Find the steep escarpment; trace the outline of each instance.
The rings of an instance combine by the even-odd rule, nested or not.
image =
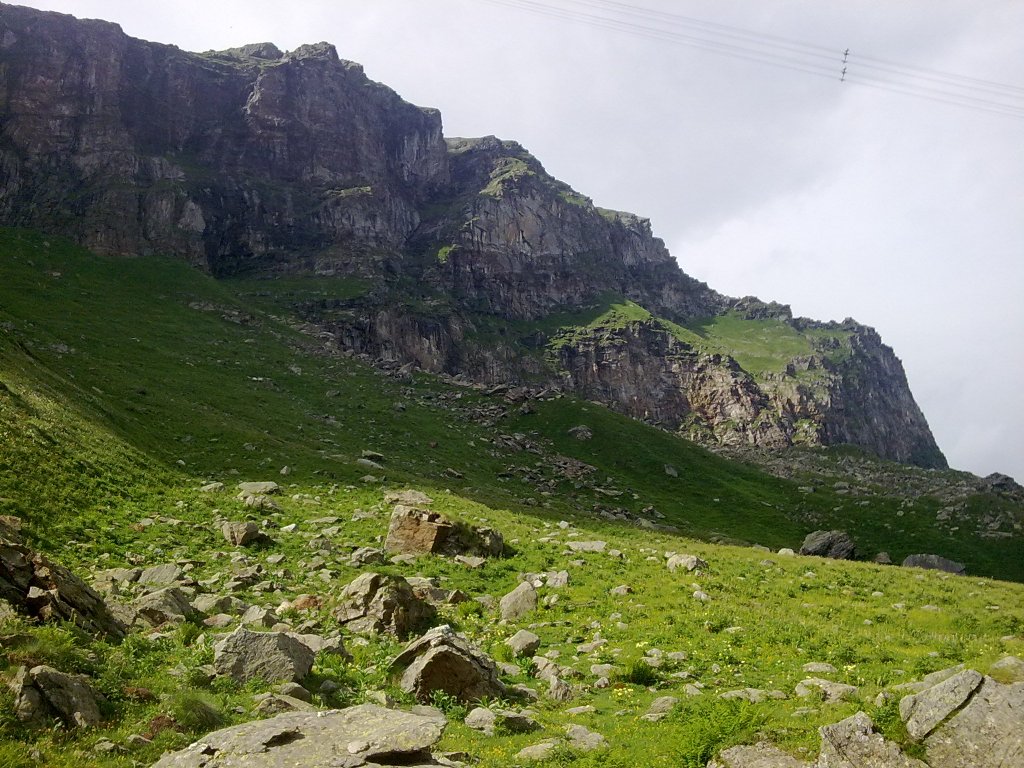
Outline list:
[[[64,233],[99,251],[123,254],[175,253],[216,274],[229,274],[322,254],[397,250],[418,223],[417,206],[446,179],[447,165],[439,113],[406,104],[393,91],[368,80],[359,65],[341,61],[330,44],[308,45],[286,54],[269,44],[200,55],[126,37],[117,25],[4,5],[0,7],[0,114],[0,216],[4,223]]]
[[[116,25],[0,4],[0,223],[67,235],[98,251],[122,255],[174,254],[219,277],[260,276],[273,295],[276,278],[309,275],[349,283],[335,295],[293,295],[282,303],[342,349],[489,383],[525,383],[562,388],[711,445],[770,447],[854,443],[887,458],[929,466],[946,465],[894,354],[871,329],[854,323],[822,324],[794,318],[785,306],[723,296],[682,271],[644,218],[603,209],[552,176],[519,144],[494,138],[444,140],[439,113],[409,104],[322,42],[285,53],[268,43],[200,55],[129,38]]]

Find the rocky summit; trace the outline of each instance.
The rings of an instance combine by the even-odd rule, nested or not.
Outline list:
[[[622,412],[712,446],[856,445],[888,460],[944,468],[943,457],[909,389],[901,363],[873,330],[852,321],[821,323],[794,317],[785,305],[725,297],[684,273],[642,217],[603,209],[552,176],[518,143],[491,138],[445,139],[438,111],[410,105],[323,42],[284,52],[268,42],[201,54],[129,38],[114,24],[2,5],[0,9],[0,223],[69,236],[97,252],[124,255],[172,254],[216,276],[322,275],[350,281],[343,291],[294,297],[291,310],[340,348],[394,363],[492,384],[539,383],[604,403]]]
[[[0,5],[0,768],[476,766],[730,768],[1024,768],[1024,487],[1002,474],[982,478],[946,468],[893,352],[863,325],[802,320],[777,303],[725,297],[685,274],[641,217],[597,208],[511,140],[444,138],[438,113],[410,105],[322,42],[285,52],[268,42],[197,54],[129,38],[114,24]]]

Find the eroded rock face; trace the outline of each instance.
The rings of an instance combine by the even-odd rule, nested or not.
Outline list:
[[[501,698],[508,692],[500,680],[493,660],[448,626],[443,625],[434,628],[408,645],[392,662],[392,669],[402,671],[400,684],[403,690],[414,695],[421,702],[429,701],[432,693],[440,690],[464,702],[474,702],[486,698]]]
[[[308,646],[293,635],[282,632],[255,632],[240,627],[214,645],[214,667],[219,674],[229,675],[240,682],[258,679],[270,682],[277,681],[299,682],[309,673],[313,665],[315,654]]]
[[[153,768],[277,768],[281,766],[337,766],[345,768],[358,768],[365,765],[436,765],[429,750],[440,739],[445,726],[444,719],[366,704],[338,711],[318,712],[288,712],[266,720],[245,723],[208,734],[199,741],[180,751],[165,755]]]
[[[4,518],[0,523],[0,600],[9,604],[19,613],[44,621],[70,621],[92,634],[114,640],[121,640],[127,632],[125,625],[113,615],[101,596],[69,570],[23,544],[18,532],[19,524],[16,518]]]

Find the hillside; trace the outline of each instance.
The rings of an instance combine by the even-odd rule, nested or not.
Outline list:
[[[703,765],[717,749],[762,736],[793,752],[816,753],[817,728],[866,707],[891,737],[908,743],[887,709],[871,703],[880,690],[960,662],[983,670],[1003,654],[1024,652],[1024,596],[1019,585],[977,577],[980,573],[1021,580],[1020,506],[991,489],[969,493],[965,512],[1010,521],[999,539],[967,535],[982,519],[952,530],[934,521],[952,491],[983,482],[963,473],[924,471],[822,448],[807,454],[823,465],[857,464],[853,490],[772,477],[591,403],[544,390],[486,389],[443,377],[376,368],[275,312],[290,291],[310,291],[308,279],[283,280],[270,292],[265,281],[211,279],[175,259],[133,260],[96,256],[59,239],[8,229],[1,239],[6,278],[1,288],[0,497],[36,547],[101,586],[118,570],[174,564],[194,600],[223,594],[228,576],[256,568],[263,581],[234,587],[231,593],[245,604],[274,607],[288,624],[330,635],[342,588],[368,567],[349,562],[357,547],[378,546],[388,528],[387,492],[407,488],[424,491],[444,515],[502,531],[510,551],[476,570],[437,555],[372,566],[378,572],[436,578],[444,590],[499,597],[519,583],[520,575],[569,569],[568,587],[540,589],[547,602],[535,614],[497,626],[493,609],[442,603],[440,614],[498,658],[511,660],[503,641],[521,627],[533,627],[547,651],[581,672],[570,704],[544,698],[534,708],[541,733],[484,736],[460,723],[468,708],[439,698],[451,721],[441,746],[477,756],[481,765],[509,765],[518,750],[577,721],[604,735],[610,746],[599,753],[561,752],[555,763],[616,765],[644,754],[652,765]],[[205,676],[217,631],[202,623],[212,612],[114,646],[68,628],[8,619],[2,630],[7,668],[43,663],[88,674],[106,697],[101,728],[65,734],[13,721],[8,697],[0,709],[0,765],[142,765],[218,726],[259,717],[259,695],[276,687]],[[355,662],[320,654],[307,685],[321,707],[375,701],[380,690],[407,702],[383,664],[402,647],[393,638],[342,633]],[[808,530],[843,524],[866,554],[935,551],[965,561],[974,577],[773,554],[749,546],[796,547]],[[846,703],[821,704],[791,695],[811,661],[832,664],[859,693]],[[219,531],[220,520],[256,521],[271,539],[259,547],[232,551]],[[276,479],[286,491],[262,511],[235,499],[237,481]],[[789,698],[756,704],[723,701],[713,694],[745,688],[789,691]],[[692,553],[709,563],[698,575],[666,571],[664,552]],[[665,719],[652,724],[636,720],[662,694],[684,701]],[[611,663],[621,676],[609,690],[591,687],[587,671],[597,663]],[[119,582],[108,599],[127,604],[159,586]],[[649,649],[684,655],[649,671],[639,662]],[[606,541],[605,552],[566,554],[569,541]],[[301,594],[318,596],[315,610],[280,607]],[[896,488],[921,490],[921,477],[932,483],[935,496],[901,497]],[[509,683],[537,684],[526,666]],[[594,706],[592,714],[566,715],[568,706]],[[694,537],[749,544],[745,547],[697,542]],[[331,693],[316,693],[324,679],[339,684]],[[224,490],[198,491],[210,481],[222,481]],[[173,727],[154,728],[158,716],[170,717]],[[705,693],[687,697],[684,687],[697,684]],[[695,588],[711,598],[704,603],[690,597]]]
[[[886,459],[937,469],[947,465],[908,386],[901,362],[873,330],[855,322],[823,323],[793,317],[787,307],[750,298],[729,299],[683,272],[643,217],[604,209],[546,172],[540,161],[512,140],[444,138],[438,111],[411,106],[323,42],[285,53],[268,43],[199,54],[129,38],[115,25],[0,4],[0,30],[7,42],[0,51],[0,223],[66,236],[99,252],[127,256],[173,255],[218,277],[324,276],[311,301],[299,300],[290,309],[351,351],[487,384],[539,385],[602,402],[618,411],[711,446],[856,445]]]

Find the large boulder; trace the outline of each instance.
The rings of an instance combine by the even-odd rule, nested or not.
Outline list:
[[[221,527],[221,531],[226,541],[234,546],[246,546],[267,541],[269,537],[262,531],[257,523],[250,521],[225,521]]]
[[[167,587],[142,595],[132,603],[132,607],[138,617],[147,625],[151,627],[158,627],[168,623],[179,624],[194,616],[198,613],[192,605],[184,591],[177,587]]]
[[[911,738],[921,740],[929,734],[951,714],[962,706],[982,682],[983,676],[975,670],[966,669],[950,678],[919,693],[906,696],[900,701],[899,707],[900,715]]]
[[[399,554],[475,555],[497,557],[503,553],[504,546],[501,534],[493,529],[474,527],[452,521],[439,513],[401,504],[396,504],[390,522],[384,548],[389,552]]]
[[[0,519],[0,602],[7,602],[17,613],[48,622],[70,621],[90,634],[116,641],[126,636],[127,629],[104,602],[103,598],[69,570],[26,546],[20,538],[20,520],[5,516]]]
[[[422,702],[429,701],[434,691],[441,691],[463,702],[474,702],[486,698],[501,698],[507,694],[506,688],[499,678],[496,666],[493,660],[469,642],[465,636],[455,633],[447,624],[434,628],[408,645],[392,662],[392,670],[401,671],[401,688]]]
[[[821,740],[821,749],[816,768],[929,768],[925,763],[905,755],[896,744],[875,731],[873,723],[864,712],[859,712],[853,716],[833,725],[820,728]]]
[[[928,762],[931,768],[1007,768],[1011,766],[1024,766],[1024,683],[1003,685],[986,676],[962,708],[933,731],[924,741]]]
[[[523,581],[516,588],[501,598],[499,606],[502,619],[508,621],[514,621],[536,610],[538,602],[538,595],[536,589],[528,582]]]
[[[99,726],[101,719],[99,707],[100,696],[93,690],[87,677],[63,673],[49,666],[41,665],[28,670],[24,667],[19,669],[10,685],[15,697],[15,714],[22,722],[36,722],[51,717],[59,718],[70,728]]]
[[[838,530],[826,531],[820,530],[808,534],[798,552],[802,555],[818,556],[836,559],[853,559],[856,555],[856,546],[854,540],[844,531]]]
[[[957,575],[963,575],[967,572],[964,564],[933,554],[914,554],[906,557],[902,563],[902,567],[914,567],[926,569],[937,570],[950,573]]]
[[[244,627],[240,627],[214,645],[214,666],[218,674],[229,675],[239,682],[260,679],[268,682],[281,681],[300,682],[310,671],[314,662],[315,655],[311,648],[291,634],[280,632],[253,632]]]
[[[342,590],[334,616],[338,623],[346,626],[349,631],[356,633],[387,633],[403,639],[434,619],[437,611],[432,605],[416,596],[412,587],[404,578],[371,572],[360,575]]]
[[[316,712],[288,712],[269,719],[245,723],[207,734],[199,741],[177,752],[164,755],[153,768],[262,768],[339,766],[345,768],[398,765],[411,766],[437,765],[429,751],[440,738],[445,726],[444,718],[431,714],[417,714],[366,704],[338,711]]]

